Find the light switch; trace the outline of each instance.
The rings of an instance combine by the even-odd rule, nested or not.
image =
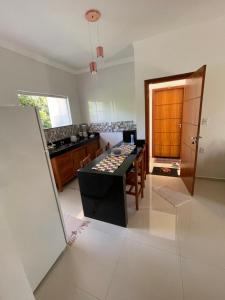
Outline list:
[[[199,153],[203,154],[204,152],[205,154],[205,149],[202,147],[199,148]]]
[[[208,118],[202,118],[202,120],[201,124],[207,126],[208,122]]]

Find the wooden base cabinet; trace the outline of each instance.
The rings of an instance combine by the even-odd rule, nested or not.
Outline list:
[[[73,162],[71,158],[71,153],[70,151],[55,157],[51,159],[51,162],[54,175],[56,183],[56,185],[59,191],[63,191],[63,186],[68,182],[74,177],[74,173]]]
[[[81,147],[83,148],[79,148],[71,151],[71,155],[73,162],[73,170],[75,174],[77,171],[80,167],[80,163],[87,155],[87,147]]]
[[[87,154],[90,154],[92,160],[95,159],[96,155],[97,148],[98,150],[100,146],[99,141],[100,140],[95,140],[93,141],[88,144],[87,145]]]
[[[80,163],[89,153],[91,157],[91,159],[95,159],[95,154],[100,145],[99,143],[99,139],[88,142],[86,145],[85,145],[75,149],[69,151],[63,154],[57,156],[51,159],[51,161],[53,172],[58,190],[59,192],[63,191],[63,186],[70,181],[77,175],[77,171],[80,167]]]

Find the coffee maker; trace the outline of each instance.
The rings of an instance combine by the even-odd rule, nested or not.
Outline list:
[[[82,124],[80,124],[79,127],[79,136],[82,137],[87,138],[88,136],[88,124],[84,123]]]

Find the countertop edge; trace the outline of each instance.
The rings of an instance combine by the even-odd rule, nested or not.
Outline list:
[[[92,141],[100,139],[100,137],[98,136],[94,136],[96,137],[86,139],[76,143],[73,143],[75,144],[71,146],[71,145],[67,148],[51,153],[49,150],[49,154],[51,160],[52,159],[63,154],[65,154],[65,153],[81,147],[91,142]]]

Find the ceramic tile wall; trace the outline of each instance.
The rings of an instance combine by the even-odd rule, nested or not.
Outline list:
[[[89,131],[94,132],[121,132],[124,130],[135,130],[136,128],[136,124],[132,121],[121,121],[119,122],[113,122],[95,123],[91,123],[89,129]]]
[[[79,129],[78,125],[71,125],[69,126],[64,126],[55,128],[45,129],[44,131],[47,143],[50,142],[55,142],[55,141],[63,139],[71,136],[72,135],[77,135],[78,133],[78,129]]]
[[[121,121],[119,122],[113,122],[95,123],[91,123],[89,127],[89,131],[92,132],[121,132],[124,130],[135,130],[136,128],[136,124],[132,121]],[[71,136],[72,135],[77,135],[79,130],[79,126],[74,124],[74,125],[60,127],[48,129],[45,129],[44,131],[47,143],[50,142],[54,142]]]

